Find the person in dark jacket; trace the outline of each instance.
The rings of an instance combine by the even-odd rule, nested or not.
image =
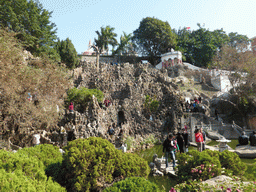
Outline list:
[[[180,153],[184,153],[184,139],[181,133],[179,132],[178,131],[177,137],[177,141],[180,151]]]
[[[242,134],[243,135],[239,136],[238,140],[239,144],[236,146],[247,145],[248,145],[249,141],[249,137],[244,133],[246,132],[242,132]]]
[[[166,168],[168,168],[168,157],[170,153],[173,160],[173,168],[177,167],[176,166],[176,161],[175,163],[176,157],[175,159],[176,150],[178,146],[177,144],[176,146],[176,142],[175,137],[174,135],[170,133],[168,136],[168,138],[164,141],[163,146],[163,153],[167,154],[166,155]]]
[[[253,131],[253,134],[251,135],[249,139],[251,147],[252,146],[256,146],[256,131]]]
[[[182,135],[184,140],[184,144],[185,152],[188,152],[188,147],[189,143],[188,138],[188,134],[185,128],[184,127]]]

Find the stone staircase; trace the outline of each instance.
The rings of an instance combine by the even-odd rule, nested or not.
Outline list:
[[[192,136],[194,131],[195,126],[197,126],[197,128],[202,128],[207,132],[215,132],[217,136],[218,135],[221,135],[228,139],[236,139],[240,136],[243,129],[234,123],[232,124],[227,124],[222,122],[221,118],[218,120],[217,120],[213,117],[206,116],[205,114],[201,113],[186,113],[187,117],[186,120],[183,121],[183,123],[188,125],[192,128],[191,133]]]

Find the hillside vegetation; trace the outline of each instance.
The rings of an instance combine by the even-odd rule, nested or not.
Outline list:
[[[29,130],[45,129],[46,130],[54,127],[59,119],[59,115],[56,108],[61,108],[63,104],[63,97],[70,84],[67,76],[66,69],[57,63],[53,62],[47,58],[33,58],[33,56],[23,51],[22,45],[15,37],[15,33],[10,32],[0,29],[0,83],[1,81],[0,90],[0,125],[2,134],[8,135],[12,135],[11,140],[15,143],[21,143],[22,138],[20,134],[25,133]],[[19,136],[18,138],[14,136]]]

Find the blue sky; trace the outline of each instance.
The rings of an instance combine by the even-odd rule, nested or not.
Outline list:
[[[123,32],[131,33],[138,28],[141,20],[146,17],[154,17],[164,21],[168,21],[171,27],[176,29],[186,27],[191,27],[191,30],[198,30],[197,23],[203,25],[211,31],[217,29],[223,28],[227,33],[234,32],[238,32],[239,34],[246,35],[251,38],[256,36],[256,0],[130,0],[128,1],[120,0],[40,0],[39,1],[45,9],[52,12],[51,22],[55,23],[57,27],[57,36],[62,40],[69,38],[71,40],[79,54],[87,50],[90,38],[92,42],[97,38],[95,31],[100,30],[100,27],[109,25],[115,28],[114,32],[118,34],[117,40],[120,41],[120,36]]]

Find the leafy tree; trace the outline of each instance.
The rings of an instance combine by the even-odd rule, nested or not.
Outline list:
[[[189,31],[185,28],[177,30],[173,30],[176,34],[178,37],[177,41],[177,45],[175,49],[181,51],[185,57],[185,59],[183,56],[183,60],[198,66],[207,67],[212,64],[212,60],[214,57],[215,53],[220,51],[223,45],[228,44],[235,41],[235,37],[231,38],[232,34],[231,32],[228,36],[226,33],[223,29],[218,29],[213,31],[209,31],[209,29],[207,29],[198,24],[199,29],[194,31]],[[246,38],[246,37],[242,35],[237,34],[237,38],[247,39]]]
[[[67,68],[72,69],[78,66],[79,64],[79,59],[75,48],[73,44],[69,38],[65,39],[67,40],[61,41],[59,39],[55,46],[56,51],[58,52],[61,58],[61,62],[65,63],[67,67]]]
[[[52,48],[54,44],[54,40],[56,40],[56,29],[54,23],[50,22],[51,12],[49,12],[45,9],[42,6],[38,1],[34,2],[33,0],[26,1],[28,0],[0,0],[0,26],[6,28],[11,31],[16,32],[16,37],[22,41],[27,50],[34,54],[39,55],[43,52],[51,53],[55,59],[58,57]]]
[[[26,55],[22,50],[21,46],[14,37],[16,34],[11,32],[7,32],[4,30],[0,30],[0,72],[2,75],[0,78],[1,83],[0,88],[1,93],[0,102],[1,115],[0,118],[0,125],[2,133],[11,136],[11,140],[14,144],[19,145],[23,138],[18,136],[29,128],[34,129],[48,129],[55,126],[59,119],[59,114],[57,113],[56,104],[60,109],[64,102],[60,100],[64,95],[69,85],[68,77],[65,71],[65,69],[46,58],[31,60],[25,63],[22,55]],[[29,93],[32,97],[32,101],[28,101]]]
[[[207,66],[211,61],[217,48],[215,44],[213,33],[208,30],[200,26],[202,25],[198,24],[199,29],[191,33],[191,37],[193,41],[193,43],[192,47],[190,47],[192,55],[193,55],[192,59],[192,63],[198,66]]]
[[[143,53],[142,49],[143,51],[144,49],[146,56],[147,54],[150,58],[150,62],[154,65],[155,65],[158,58],[161,54],[165,53],[167,49],[172,47],[174,48],[176,44],[176,37],[175,33],[173,33],[170,26],[168,22],[164,22],[158,19],[154,18],[146,17],[140,23],[140,24],[139,28],[134,31],[133,34],[134,35],[133,40],[136,44],[138,51],[140,48],[140,52]]]
[[[187,62],[192,63],[193,59],[193,57],[192,50],[190,48],[193,44],[193,39],[191,37],[191,32],[187,30],[186,26],[185,28],[177,30],[173,29],[173,31],[177,36],[177,44],[175,48],[175,50],[183,52],[182,53],[182,60]]]
[[[250,40],[249,39],[246,35],[242,35],[237,33],[238,32],[232,32],[228,34],[229,38],[229,43],[228,43],[231,47],[236,48],[240,48],[238,47],[242,44],[249,45]]]

